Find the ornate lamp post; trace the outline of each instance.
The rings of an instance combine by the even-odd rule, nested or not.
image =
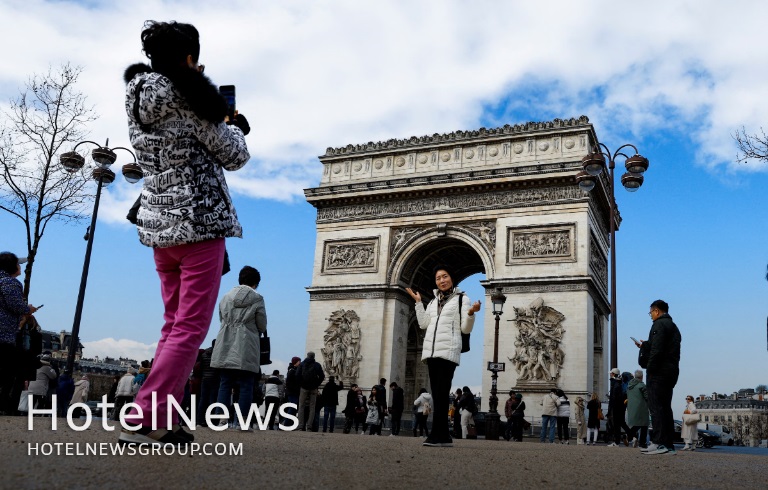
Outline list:
[[[488,363],[488,370],[492,372],[492,381],[491,394],[489,400],[489,410],[485,418],[486,423],[485,434],[486,440],[499,440],[499,436],[500,416],[497,410],[498,405],[497,390],[497,384],[498,372],[505,372],[505,363],[498,363],[498,345],[500,316],[503,311],[503,306],[506,300],[506,296],[502,292],[501,288],[497,287],[495,292],[491,297],[491,301],[493,305],[493,313],[495,317],[494,352],[493,361]]]
[[[77,147],[83,144],[91,144],[97,146],[91,153],[92,160],[96,163],[96,168],[92,171],[92,176],[98,183],[90,227],[84,238],[87,240],[87,245],[78,297],[72,331],[70,339],[66,370],[71,375],[74,370],[75,355],[79,344],[79,331],[92,249],[101,191],[103,185],[112,183],[115,179],[115,173],[108,168],[116,161],[115,150],[124,150],[131,154],[133,162],[122,166],[122,172],[126,180],[132,184],[137,182],[143,178],[143,174],[132,151],[123,147],[108,148],[109,139],[103,146],[91,141],[83,141],[74,146],[72,151],[60,155],[60,164],[68,171],[73,173],[79,171],[85,165],[85,157],[76,152]]]
[[[618,367],[617,350],[616,266],[616,249],[615,238],[617,209],[614,190],[615,186],[614,172],[615,160],[618,156],[624,157],[627,172],[622,175],[621,182],[627,191],[636,192],[642,185],[644,181],[643,173],[649,168],[649,160],[641,155],[633,144],[625,144],[621,146],[613,153],[603,144],[599,143],[604,152],[598,147],[593,148],[593,152],[582,158],[583,171],[577,175],[577,182],[580,188],[588,192],[595,188],[597,179],[606,167],[606,157],[608,161],[608,168],[610,172],[608,188],[609,192],[610,222],[610,264],[611,274],[610,278],[611,338],[611,368]],[[629,147],[636,153],[631,157],[623,153],[622,150]]]

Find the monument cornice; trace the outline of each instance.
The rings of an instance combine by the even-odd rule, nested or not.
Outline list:
[[[306,290],[309,293],[311,301],[326,300],[364,299],[376,299],[400,297],[404,298],[408,297],[407,293],[399,287],[382,284],[351,284],[342,286],[327,286],[307,287]]]
[[[579,276],[553,276],[519,277],[479,281],[489,295],[499,286],[504,294],[546,293],[551,292],[568,292],[587,291],[597,304],[598,308],[606,315],[610,309],[607,294],[592,275]]]
[[[461,144],[491,141],[517,136],[566,133],[586,129],[593,131],[588,117],[583,115],[578,118],[562,119],[556,118],[550,121],[538,122],[529,122],[513,125],[507,124],[497,128],[486,128],[482,127],[476,130],[461,130],[448,133],[409,137],[404,139],[391,139],[384,141],[353,144],[335,148],[331,147],[327,148],[325,155],[319,157],[322,162],[344,159],[353,156],[357,157],[371,156],[385,152],[431,148]]]

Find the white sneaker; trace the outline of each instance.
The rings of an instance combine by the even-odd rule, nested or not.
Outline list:
[[[569,445],[569,441],[567,439],[564,443],[565,445]]]
[[[655,444],[651,443],[645,448],[641,448],[640,451],[644,453],[646,452],[650,452],[655,451],[657,450],[659,446]]]
[[[681,450],[684,451],[690,450],[691,448],[690,446],[686,444]]]
[[[618,445],[614,442],[609,444],[608,443],[608,447],[618,447]]]
[[[638,442],[637,438],[633,438],[631,442],[631,446],[634,448],[637,448],[638,444]]]
[[[652,451],[647,451],[643,454],[649,455],[658,454],[664,454],[670,452],[666,447],[662,445],[658,445],[656,449]]]

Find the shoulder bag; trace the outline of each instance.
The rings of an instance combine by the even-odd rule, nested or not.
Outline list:
[[[270,339],[266,331],[260,334],[260,365],[268,365],[272,363],[271,358],[271,352]]]
[[[693,414],[689,413],[684,413],[682,417],[683,417],[683,421],[685,425],[697,425],[700,420],[700,414],[696,413]]]
[[[461,353],[465,353],[470,351],[470,334],[461,332],[461,339],[462,343],[461,348]],[[459,325],[461,329],[461,323],[462,319],[461,314],[462,305],[462,301],[464,294],[460,292],[459,297],[459,302],[458,311],[460,320]]]

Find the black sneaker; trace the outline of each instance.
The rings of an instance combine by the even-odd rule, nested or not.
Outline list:
[[[178,424],[174,424],[172,427],[173,434],[190,442],[194,442],[194,434],[187,432]]]
[[[190,444],[188,440],[178,436],[174,432],[163,429],[158,429],[154,431],[149,427],[142,427],[135,431],[130,431],[122,430],[118,439],[118,443],[122,445],[158,445],[171,444],[180,446]]]
[[[439,447],[439,443],[437,443],[430,438],[428,437],[423,443],[422,445],[424,446],[433,447]]]

